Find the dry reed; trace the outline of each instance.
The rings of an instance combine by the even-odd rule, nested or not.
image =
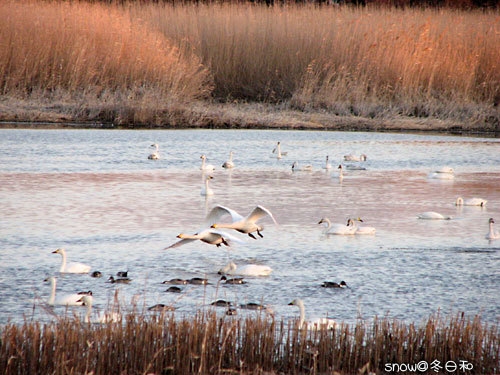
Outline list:
[[[5,95],[42,96],[48,92],[62,96],[69,94],[73,101],[96,102],[87,95],[90,91],[101,103],[92,104],[95,109],[82,108],[75,116],[97,118],[96,111],[105,119],[116,121],[116,113],[105,114],[107,107],[126,106],[133,116],[121,111],[127,122],[151,121],[169,124],[153,118],[172,114],[172,109],[162,103],[169,102],[190,104],[209,95],[222,102],[255,101],[278,104],[283,108],[311,111],[325,110],[332,114],[382,119],[403,117],[451,120],[461,123],[472,122],[498,128],[500,113],[500,18],[497,11],[466,11],[447,9],[324,7],[293,5],[269,7],[247,4],[203,4],[129,3],[125,5],[33,1],[0,2],[0,40],[0,90]],[[198,119],[187,118],[194,125]]]
[[[28,322],[21,325],[8,324],[0,328],[0,372],[4,374],[37,374],[41,373],[60,374],[170,374],[227,374],[236,372],[245,373],[329,373],[334,374],[383,373],[387,363],[415,364],[422,360],[430,363],[436,360],[443,364],[449,361],[467,361],[473,365],[473,370],[467,373],[492,374],[500,372],[500,337],[498,326],[483,324],[479,317],[469,319],[460,314],[447,320],[433,315],[423,325],[409,324],[387,319],[375,320],[371,324],[360,322],[353,326],[345,325],[334,331],[298,331],[296,322],[278,322],[263,315],[238,319],[217,316],[213,311],[204,311],[189,319],[180,319],[172,314],[158,315],[130,314],[120,323],[112,323],[104,325],[86,324],[77,319],[64,319],[47,324]]]

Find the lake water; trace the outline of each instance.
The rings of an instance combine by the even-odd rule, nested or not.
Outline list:
[[[486,241],[489,217],[495,218],[500,231],[500,143],[499,139],[409,134],[294,131],[215,130],[132,131],[112,130],[22,130],[2,129],[0,133],[0,323],[33,318],[44,321],[55,318],[43,303],[51,289],[43,280],[50,275],[58,276],[58,294],[92,289],[96,308],[105,307],[118,289],[120,302],[127,304],[135,297],[140,305],[173,304],[181,316],[190,315],[218,297],[239,303],[260,302],[272,306],[277,318],[291,319],[299,314],[296,308],[287,304],[297,296],[304,300],[308,317],[327,316],[353,323],[358,316],[368,319],[383,315],[409,321],[421,321],[439,310],[444,315],[461,311],[471,316],[480,313],[485,321],[497,323],[500,317],[500,240]],[[255,240],[233,231],[247,243],[235,246],[231,252],[198,241],[165,251],[180,232],[193,233],[199,229],[207,212],[218,203],[246,215],[259,203],[272,211],[279,225],[265,219],[264,238]],[[265,264],[275,270],[269,277],[247,278],[248,285],[217,285],[217,270],[227,263],[229,256],[236,264]],[[323,216],[342,224],[349,217],[361,217],[366,225],[377,227],[375,236],[326,236],[318,222]],[[330,173],[322,169],[327,154],[335,168],[346,153],[367,154],[366,171],[345,171],[342,183],[336,176],[337,168]],[[105,275],[98,280],[87,275],[59,275],[60,255],[50,253],[61,246],[67,250],[69,261],[84,262]],[[163,279],[209,277],[212,286],[183,286],[183,294],[166,293]],[[201,196],[201,153],[217,167],[211,185],[216,194],[208,199]],[[445,165],[455,168],[454,180],[428,180],[428,173]],[[455,207],[457,196],[487,198],[487,207]],[[128,269],[132,282],[128,285],[106,284],[107,277]],[[433,210],[454,218],[446,221],[417,220],[417,213]],[[326,289],[319,286],[324,281],[347,281],[348,289]],[[291,172],[292,161],[313,165],[313,172]],[[236,167],[230,171],[219,168],[233,149]],[[160,145],[161,160],[147,160],[152,142]],[[279,161],[271,152],[278,140],[288,155]],[[54,314],[66,314],[65,307],[55,307]],[[78,307],[66,312],[81,314],[84,310]]]

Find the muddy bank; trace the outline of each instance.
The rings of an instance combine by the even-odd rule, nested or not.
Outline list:
[[[153,117],[139,118],[133,108],[122,107],[107,108],[91,103],[87,106],[66,104],[33,103],[22,101],[3,100],[0,104],[0,128],[97,128],[138,129],[171,129],[194,128],[261,129],[353,131],[440,132],[459,134],[481,134],[498,137],[500,133],[499,116],[492,116],[486,121],[477,122],[446,120],[431,118],[405,117],[367,118],[368,117],[339,115],[326,111],[302,111],[290,109],[285,105],[217,103],[201,102],[185,106],[158,110]]]

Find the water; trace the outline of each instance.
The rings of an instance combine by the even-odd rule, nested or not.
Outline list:
[[[128,305],[133,297],[143,307],[159,303],[174,304],[182,316],[191,314],[219,297],[240,303],[259,302],[271,305],[278,318],[290,319],[298,315],[297,309],[287,304],[297,296],[304,300],[308,317],[327,316],[351,322],[359,316],[367,319],[383,315],[409,321],[420,321],[439,310],[444,315],[461,311],[469,315],[481,314],[486,322],[500,321],[500,241],[485,240],[490,216],[500,221],[500,140],[446,136],[376,133],[219,130],[134,131],[102,130],[0,130],[0,323],[25,319],[50,320],[55,316],[43,303],[51,289],[43,280],[49,275],[58,275],[58,294],[92,289],[97,309],[106,307],[118,289],[120,302]],[[163,251],[181,232],[194,233],[199,229],[207,212],[216,204],[227,206],[245,215],[259,203],[273,212],[280,226],[264,219],[264,238],[255,240],[232,231],[248,243],[237,246],[231,251],[198,242]],[[229,256],[236,264],[266,264],[275,270],[269,277],[247,279],[249,284],[217,286],[217,270],[226,264]],[[366,224],[378,228],[375,236],[325,236],[317,222],[327,216],[335,223],[345,222],[348,217],[361,217]],[[326,154],[335,168],[345,153],[367,154],[366,171],[347,171],[341,184],[334,169],[330,174],[322,168]],[[50,252],[61,246],[67,249],[69,261],[83,262],[106,275],[99,280],[86,275],[59,275],[60,256]],[[204,153],[217,168],[211,183],[216,195],[207,199],[201,196],[200,154]],[[208,277],[213,285],[184,287],[182,295],[165,293],[164,279]],[[428,180],[428,172],[449,165],[457,172],[453,181]],[[454,202],[458,196],[487,198],[487,207],[455,207]],[[454,217],[448,221],[417,221],[416,214],[432,210]],[[109,276],[128,269],[133,283],[118,286],[104,282]],[[346,281],[350,288],[342,290],[320,288],[322,281]],[[291,173],[292,161],[313,165],[315,171]],[[270,156],[278,139],[289,155],[280,160]],[[147,160],[152,142],[160,144],[161,161]],[[220,168],[232,149],[236,166],[231,172]],[[54,314],[82,314],[82,308],[55,307]]]

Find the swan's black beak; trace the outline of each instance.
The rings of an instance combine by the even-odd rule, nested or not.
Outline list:
[[[287,305],[295,305],[293,304],[295,303],[291,302]]]
[[[215,224],[211,225],[211,228],[216,228],[217,226],[218,225]]]
[[[323,222],[323,220],[321,220],[316,224],[322,224]]]

